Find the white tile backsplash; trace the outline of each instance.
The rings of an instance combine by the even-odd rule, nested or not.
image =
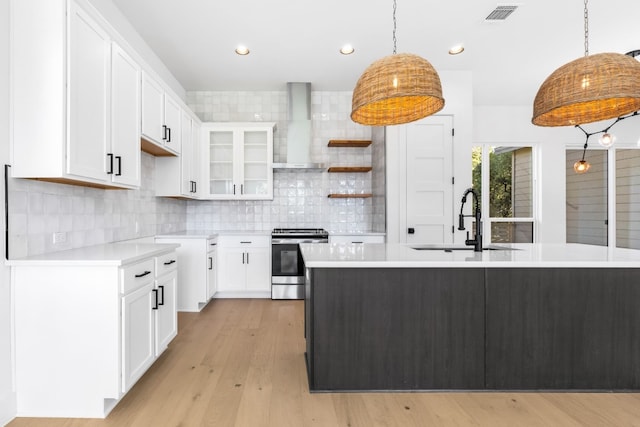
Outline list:
[[[322,227],[335,232],[352,232],[371,231],[373,227],[373,199],[328,199],[328,193],[370,193],[372,188],[372,173],[350,174],[303,171],[275,171],[274,176],[274,201],[189,201],[187,211],[187,229],[245,230],[267,230],[277,227]],[[325,92],[311,91],[313,134],[310,160],[330,166],[363,166],[372,164],[372,148],[328,148],[328,141],[332,139],[371,139],[371,128],[354,123],[349,117],[351,109],[351,92]],[[287,91],[273,92],[187,92],[187,103],[203,121],[272,121],[278,124],[274,135],[274,162],[286,162],[287,108]]]
[[[155,235],[159,232],[184,230],[186,226],[186,202],[172,199],[156,198],[153,185],[155,169],[155,161],[153,156],[142,153],[142,187],[137,190],[107,190],[22,179],[9,179],[9,256],[13,258],[86,246]],[[53,233],[64,233],[66,243],[53,244]],[[139,229],[136,233],[136,221]]]

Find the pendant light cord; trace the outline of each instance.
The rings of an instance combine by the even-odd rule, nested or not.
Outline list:
[[[397,5],[396,0],[394,0],[393,3],[393,54],[395,55],[397,51],[397,47],[396,28],[397,30],[396,13]]]
[[[588,36],[589,32],[588,19],[588,10],[587,6],[588,0],[584,0],[584,43],[585,57],[589,55],[589,47]]]

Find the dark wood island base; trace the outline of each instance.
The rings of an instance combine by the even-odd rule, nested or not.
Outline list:
[[[640,390],[640,269],[625,268],[307,268],[305,315],[306,352],[310,391],[419,390]]]

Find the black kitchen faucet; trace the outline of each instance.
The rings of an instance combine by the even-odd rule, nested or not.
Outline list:
[[[467,230],[467,237],[464,243],[469,246],[474,246],[474,251],[479,252],[483,251],[482,240],[482,229],[480,205],[477,194],[473,188],[468,188],[464,193],[462,198],[459,219],[459,225],[458,230],[465,230],[464,217],[475,217],[476,222],[475,225],[475,234],[474,239],[469,239],[469,233]],[[469,193],[471,193],[473,197],[473,201],[475,205],[474,214],[472,215],[463,215],[463,208]]]

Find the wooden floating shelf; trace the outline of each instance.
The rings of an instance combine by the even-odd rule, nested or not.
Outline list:
[[[333,172],[338,173],[347,172],[364,173],[372,171],[372,167],[363,167],[341,166],[339,167],[330,167],[328,168],[328,172]]]
[[[371,198],[373,195],[371,193],[359,194],[337,194],[333,193],[335,194],[330,194],[329,193],[328,198]]]
[[[330,140],[328,144],[329,147],[367,147],[372,144],[370,140]]]

